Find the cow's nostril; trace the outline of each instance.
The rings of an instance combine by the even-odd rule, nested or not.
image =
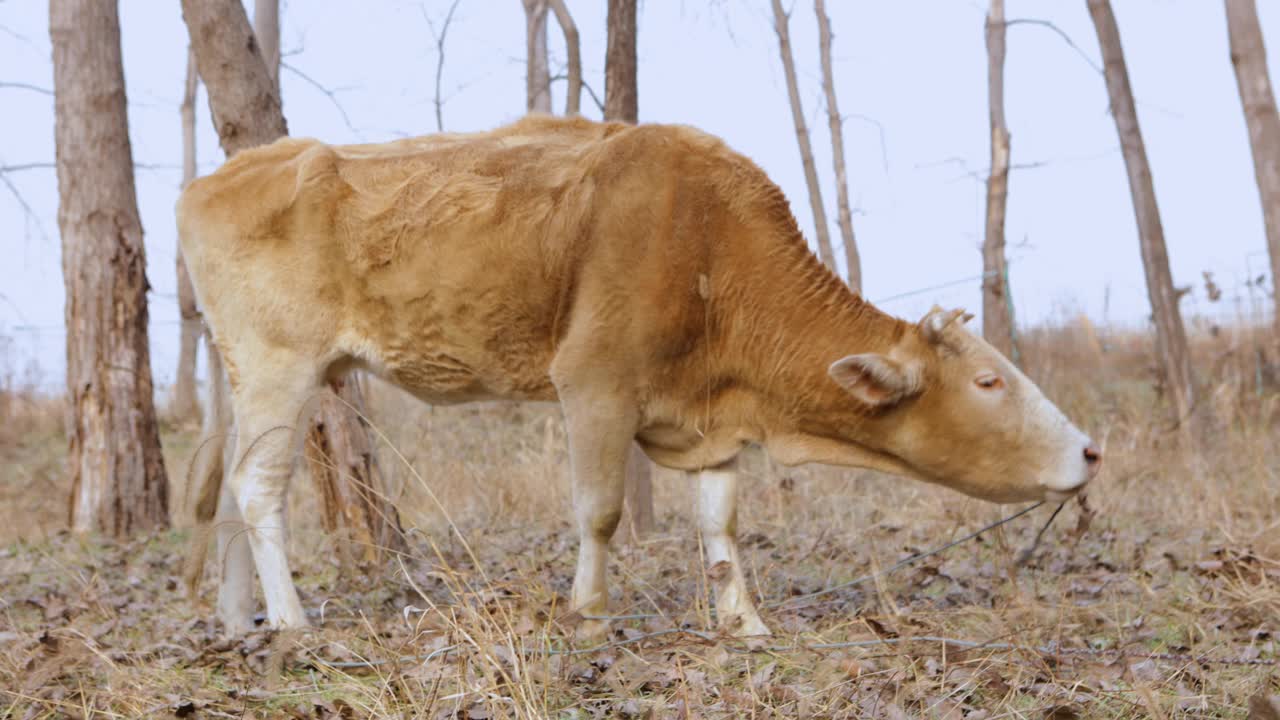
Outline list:
[[[1095,445],[1091,444],[1084,448],[1083,452],[1083,456],[1087,464],[1094,466],[1101,462],[1101,452]]]

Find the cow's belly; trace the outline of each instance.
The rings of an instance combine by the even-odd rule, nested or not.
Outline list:
[[[477,359],[465,358],[464,353],[432,352],[395,353],[384,355],[377,374],[426,402],[433,404],[456,404],[477,401],[505,399],[511,400],[554,401],[557,395],[546,371],[533,367],[514,367],[509,359],[483,356]]]
[[[546,311],[523,304],[515,291],[505,286],[487,287],[478,282],[469,287],[423,287],[412,284],[413,290],[385,295],[367,304],[373,309],[354,321],[354,341],[345,344],[370,363],[382,377],[428,402],[443,404],[496,399],[529,400],[553,400],[557,397],[549,377],[551,345]]]

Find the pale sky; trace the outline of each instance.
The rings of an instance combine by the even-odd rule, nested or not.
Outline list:
[[[985,188],[968,173],[982,174],[989,162],[983,3],[977,0],[835,0],[827,2],[835,35],[834,72],[845,123],[845,145],[866,294],[873,301],[976,276],[979,272]],[[1035,323],[1076,311],[1112,323],[1140,324],[1148,312],[1131,201],[1102,77],[1089,65],[1101,60],[1084,1],[1008,0],[1007,17],[1049,19],[1072,38],[1088,61],[1047,28],[1022,25],[1008,28],[1006,106],[1014,165],[1035,165],[1011,175],[1007,232],[1018,321]],[[1229,315],[1235,307],[1207,304],[1200,273],[1211,270],[1229,298],[1245,293],[1243,279],[1267,269],[1262,221],[1245,127],[1230,61],[1222,3],[1211,0],[1114,0],[1162,215],[1175,282],[1196,286],[1183,308],[1190,313]],[[714,133],[759,163],[784,190],[807,237],[813,227],[767,0],[642,0],[639,35],[640,121],[683,123]],[[282,72],[284,107],[291,133],[343,144],[434,132],[435,50],[426,16],[440,22],[450,2],[291,0],[282,16],[285,63],[333,91],[349,118],[349,125],[328,96],[289,68]],[[179,188],[181,148],[179,115],[187,42],[177,2],[120,0],[125,69],[140,208],[147,246],[153,368],[158,386],[172,382],[177,355],[173,204]],[[0,373],[37,367],[45,386],[57,387],[64,371],[63,304],[55,172],[41,168],[6,175],[30,206],[33,218],[0,183],[0,339]],[[524,112],[524,21],[519,0],[461,0],[448,35],[443,85],[445,130],[475,131],[512,121]],[[35,0],[0,1],[0,81],[53,88],[46,3]],[[791,17],[793,47],[833,237],[838,237],[834,185],[812,4],[797,0]],[[0,167],[54,161],[52,97],[0,86]],[[605,0],[567,0],[581,33],[585,80],[603,95]],[[914,318],[934,303],[979,309],[978,280],[884,302],[887,311]],[[200,172],[208,173],[222,161],[202,90],[198,111]],[[1267,0],[1259,3],[1273,70],[1280,45],[1280,12]],[[553,69],[563,67],[563,42],[553,22],[550,37]],[[599,118],[600,112],[584,94],[584,115]],[[563,85],[556,84],[555,106],[563,108]]]

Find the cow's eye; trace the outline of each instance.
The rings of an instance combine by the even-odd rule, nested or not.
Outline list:
[[[991,390],[996,390],[1004,387],[1004,380],[999,375],[992,373],[989,373],[978,376],[975,380],[975,384],[984,389]]]

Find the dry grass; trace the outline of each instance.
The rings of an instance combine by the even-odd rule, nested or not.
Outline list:
[[[315,500],[304,477],[294,484],[292,553],[305,606],[324,614],[315,631],[220,641],[212,621],[212,584],[192,603],[174,583],[184,538],[180,531],[124,544],[52,534],[66,509],[57,403],[20,422],[5,414],[0,445],[0,536],[12,541],[0,554],[0,716],[423,717],[1246,717],[1251,698],[1280,692],[1275,665],[1218,664],[1184,658],[1275,662],[1280,622],[1280,398],[1274,386],[1259,388],[1252,335],[1236,331],[1198,337],[1194,355],[1207,380],[1203,437],[1198,448],[1183,448],[1162,411],[1145,337],[1066,324],[1029,333],[1024,348],[1031,373],[1066,410],[1106,444],[1107,468],[1088,496],[1093,519],[1072,503],[1025,568],[1012,561],[1047,516],[1047,509],[879,581],[762,613],[775,630],[774,649],[756,650],[717,637],[691,517],[693,488],[677,474],[656,474],[657,533],[619,546],[611,572],[614,612],[656,616],[615,622],[612,647],[569,656],[565,611],[574,559],[563,432],[554,407],[500,405],[429,409],[382,386],[370,388],[372,414],[387,438],[378,459],[397,489],[411,552],[359,577],[343,576],[336,551],[315,522]],[[749,580],[766,605],[831,586],[972,530],[1010,511],[917,483],[814,466],[780,472],[756,453],[747,460],[740,531]],[[165,435],[171,472],[179,482],[193,439],[187,430]],[[974,649],[914,638],[926,636],[1018,646]],[[878,640],[876,644],[819,649],[788,648]],[[1031,649],[1053,645],[1072,652],[1060,656]]]

